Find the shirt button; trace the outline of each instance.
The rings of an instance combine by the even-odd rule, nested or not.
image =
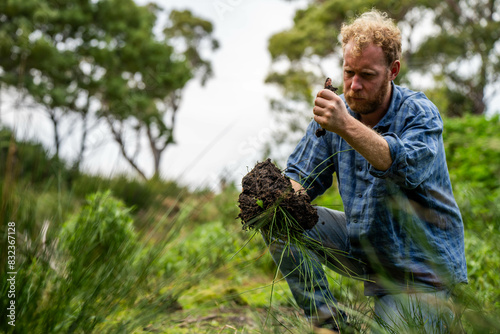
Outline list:
[[[358,168],[358,171],[362,171],[363,169],[360,165]]]
[[[352,221],[354,224],[358,223],[358,219],[357,221],[356,219]]]
[[[358,198],[362,198],[364,196],[362,194],[358,194]]]

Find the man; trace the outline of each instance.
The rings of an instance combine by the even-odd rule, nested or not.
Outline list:
[[[400,72],[401,34],[396,25],[384,14],[374,10],[362,15],[351,23],[342,27],[344,94],[340,96],[326,89],[320,91],[315,100],[314,119],[309,125],[306,133],[289,158],[286,174],[290,178],[295,191],[307,191],[312,200],[332,185],[333,173],[336,177],[345,212],[318,207],[319,220],[315,228],[305,232],[307,236],[318,241],[321,246],[304,254],[295,247],[284,250],[284,243],[276,240],[270,243],[270,252],[287,281],[298,304],[315,325],[338,330],[346,320],[346,314],[337,303],[330,289],[321,262],[338,272],[364,281],[365,295],[374,297],[375,313],[379,322],[397,332],[403,332],[410,318],[428,331],[447,332],[446,316],[451,316],[444,305],[454,285],[467,282],[463,235],[463,222],[452,192],[442,139],[442,121],[435,105],[422,94],[397,86],[392,82]],[[305,265],[304,257],[318,260],[312,269]],[[321,127],[327,130],[326,136],[317,137],[314,132]]]

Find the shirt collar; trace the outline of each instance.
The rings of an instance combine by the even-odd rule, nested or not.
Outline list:
[[[373,129],[379,133],[383,133],[387,132],[390,127],[394,121],[394,120],[399,109],[398,106],[401,99],[401,93],[397,86],[391,80],[391,86],[392,90],[391,97],[391,101],[388,110],[381,120],[377,124]]]

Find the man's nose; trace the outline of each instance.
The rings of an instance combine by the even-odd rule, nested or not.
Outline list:
[[[362,82],[361,78],[357,75],[353,75],[355,76],[352,78],[351,86],[351,90],[356,91],[358,91],[362,89]]]

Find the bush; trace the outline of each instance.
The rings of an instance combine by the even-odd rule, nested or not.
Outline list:
[[[70,172],[66,168],[64,162],[56,157],[50,157],[49,153],[40,143],[29,141],[16,141],[12,131],[4,128],[0,130],[0,163],[0,175],[4,176],[8,174],[15,179],[22,179],[29,182],[32,185],[41,185],[45,187],[49,184],[57,184],[59,177],[66,182],[71,177]]]
[[[443,135],[452,184],[467,183],[477,187],[492,190],[496,189],[500,187],[500,140],[500,117],[498,116],[488,120],[483,116],[467,116],[462,118],[445,119],[445,127]]]
[[[109,192],[101,192],[88,196],[87,202],[76,216],[63,225],[57,234],[59,242],[47,243],[43,230],[38,237],[31,239],[28,235],[26,242],[17,244],[17,265],[16,290],[17,318],[16,327],[0,324],[0,331],[26,333],[94,332],[101,328],[114,329],[121,328],[130,331],[137,326],[146,325],[151,317],[157,316],[162,310],[157,303],[151,303],[157,310],[147,308],[147,312],[130,319],[111,321],[124,308],[132,308],[135,303],[146,295],[142,283],[155,264],[155,251],[151,251],[137,239],[129,209],[120,201],[112,197]],[[6,277],[2,274],[1,291],[7,292]],[[0,304],[6,308],[5,297]],[[165,298],[161,302],[165,305],[169,299]],[[144,258],[137,258],[139,253],[143,254]]]

